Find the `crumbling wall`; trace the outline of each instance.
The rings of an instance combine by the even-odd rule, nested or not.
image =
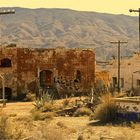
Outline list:
[[[45,74],[50,74],[50,79],[45,79],[49,82],[51,82],[51,88],[55,87],[58,83],[61,89],[70,90],[83,91],[81,90],[92,88],[90,87],[94,85],[95,79],[95,54],[93,50],[85,49],[86,50],[80,49],[67,49],[62,47],[45,49],[39,48],[27,48],[7,47],[3,47],[5,48],[0,48],[0,60],[4,58],[6,58],[11,61],[11,66],[7,67],[0,67],[0,73],[3,73],[5,76],[5,81],[6,85],[5,86],[12,89],[12,96],[17,96],[17,92],[20,95],[25,94],[30,91],[35,93],[39,84],[40,80],[41,72],[43,71],[48,72]],[[10,64],[6,64],[7,66]],[[1,83],[0,81],[0,84],[2,87]]]
[[[18,75],[18,84],[19,89],[24,88],[31,90],[35,89],[34,85],[35,86],[37,85],[38,75],[41,71],[46,71],[44,70],[51,71],[52,73],[52,79],[53,87],[58,82],[61,87],[62,88],[66,88],[67,90],[72,89],[77,90],[81,90],[89,88],[94,84],[95,78],[95,55],[93,51],[92,50],[72,49],[59,48],[53,49],[36,49],[22,48],[24,49],[19,48],[18,51],[18,67],[17,71]],[[81,76],[79,80],[80,81],[76,81],[76,76],[77,72],[79,72]],[[31,85],[33,86],[28,86]]]
[[[6,47],[2,48],[4,47],[0,48],[0,74],[4,77],[5,81],[5,87],[11,89],[12,95],[13,98],[17,96],[17,49],[16,47],[12,47],[4,48]],[[3,62],[7,59],[10,61],[11,65],[7,65],[7,62]],[[1,83],[0,86],[0,92],[2,88],[2,82],[1,82],[0,83]],[[5,90],[6,94],[10,94],[11,93],[7,93],[7,90],[6,92]],[[0,81],[3,81],[2,80],[1,78]]]
[[[99,71],[101,72],[96,72],[96,81],[101,80],[103,81],[106,87],[109,87],[110,85],[109,72],[107,71]]]

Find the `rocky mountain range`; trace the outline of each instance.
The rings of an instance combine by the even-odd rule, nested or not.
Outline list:
[[[12,15],[0,15],[0,45],[4,45],[8,43],[15,43],[20,46],[27,47],[39,47],[44,48],[61,46],[73,48],[75,47],[84,48],[91,48],[95,49],[97,59],[101,59],[104,60],[109,58],[113,55],[117,55],[116,50],[117,52],[117,45],[110,44],[110,41],[118,41],[116,40],[128,41],[128,44],[122,45],[121,50],[122,55],[125,56],[131,55],[133,52],[138,50],[138,17],[129,16],[125,15],[116,15],[103,13],[91,12],[76,11],[68,9],[46,9],[42,8],[38,9],[30,9],[14,7],[16,14]],[[2,7],[0,10],[4,10]],[[6,9],[8,8],[3,8]]]

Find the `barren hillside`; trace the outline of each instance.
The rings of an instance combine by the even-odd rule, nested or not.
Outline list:
[[[1,19],[0,30],[1,28],[1,44],[5,44],[9,42],[15,43],[23,46],[34,47],[55,47],[59,45],[70,47],[74,47],[95,48],[98,58],[105,59],[111,56],[116,53],[116,47],[109,42],[119,39],[124,40],[128,40],[130,44],[122,46],[122,55],[130,55],[132,52],[137,50],[138,39],[138,18],[124,15],[115,15],[102,13],[90,12],[83,12],[66,9],[35,9],[15,8],[17,14],[13,15],[5,15],[0,17]]]

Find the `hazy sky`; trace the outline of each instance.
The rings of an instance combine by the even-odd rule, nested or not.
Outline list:
[[[127,11],[131,8],[133,9],[137,9],[140,8],[140,0],[0,0],[0,6],[3,7],[11,7],[15,6],[19,7],[34,8],[66,8],[83,11],[93,11],[109,13],[118,14],[131,14]],[[139,15],[135,13],[134,13],[130,15]]]

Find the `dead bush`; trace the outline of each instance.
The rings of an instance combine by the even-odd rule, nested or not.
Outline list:
[[[43,113],[39,111],[36,111],[32,113],[33,120],[35,121],[49,119],[53,119],[54,115],[55,116],[57,115],[53,112],[49,112]]]
[[[60,131],[56,129],[48,129],[47,132],[44,133],[43,136],[45,139],[46,140],[64,140],[64,138]]]
[[[80,136],[76,139],[79,140],[85,140],[83,136],[84,135],[78,135]]]
[[[8,117],[3,113],[0,111],[0,138],[3,139],[8,139],[9,137],[6,130],[7,128],[7,121]]]
[[[21,139],[23,134],[22,135],[22,130],[20,129],[16,126],[12,127],[14,126],[8,121],[8,116],[4,113],[1,111],[0,112],[0,139],[5,140],[14,140],[12,139],[17,140]]]
[[[17,121],[25,122],[29,123],[32,122],[32,117],[31,119],[30,115],[25,115],[27,116],[21,116],[16,118]]]
[[[78,117],[81,116],[88,116],[92,114],[92,111],[88,108],[84,107],[80,107],[82,108],[79,108],[75,111],[74,116]]]
[[[58,122],[57,125],[58,126],[62,128],[67,128],[67,126],[62,122]]]
[[[40,116],[41,112],[39,111],[34,111],[33,113],[32,111],[32,116],[34,121],[42,120],[41,115]]]
[[[26,101],[35,101],[35,94],[30,92],[26,94],[25,102]]]
[[[77,129],[73,128],[69,128],[69,132],[72,133],[77,133]]]
[[[53,119],[56,115],[56,113],[52,112],[47,112],[46,114],[45,112],[46,119]]]
[[[45,104],[42,108],[41,110],[44,112],[50,112],[55,110],[56,109],[54,105],[51,103],[45,103]]]
[[[62,130],[60,129],[55,128],[51,126],[42,125],[41,127],[37,128],[37,131],[36,129],[35,133],[33,137],[33,140],[65,140]]]
[[[66,99],[62,102],[63,106],[64,107],[65,107],[69,105],[70,101],[69,99]]]
[[[100,100],[101,100],[101,104],[99,104],[95,110],[94,119],[97,119],[103,122],[111,122],[115,120],[116,120],[117,112],[118,109],[116,105],[112,100],[112,98],[110,94],[108,94],[103,96],[102,96]]]
[[[7,115],[10,117],[16,117],[18,115],[16,113],[12,113],[12,114]]]

